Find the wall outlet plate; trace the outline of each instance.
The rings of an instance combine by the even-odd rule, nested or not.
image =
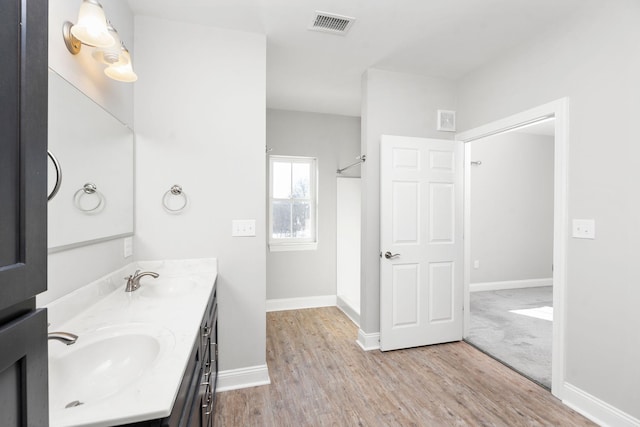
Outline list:
[[[132,237],[125,237],[123,243],[123,254],[124,258],[127,258],[133,255],[133,241]]]
[[[576,238],[587,239],[595,239],[595,219],[573,219],[572,224],[572,237]]]

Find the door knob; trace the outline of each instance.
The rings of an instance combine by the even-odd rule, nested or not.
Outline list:
[[[387,251],[384,255],[386,259],[392,259],[401,255],[399,254],[393,254],[389,251]]]

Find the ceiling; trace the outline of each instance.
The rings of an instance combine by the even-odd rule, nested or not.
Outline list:
[[[579,0],[294,0],[128,0],[133,13],[236,30],[261,33],[267,35],[267,107],[272,108],[360,116],[361,76],[366,69],[375,68],[447,78],[455,80],[554,26],[558,25],[585,2]],[[308,31],[315,10],[355,17],[356,21],[345,36]]]

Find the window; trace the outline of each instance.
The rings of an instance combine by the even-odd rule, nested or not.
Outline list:
[[[269,215],[270,232],[269,245],[271,251],[298,250],[317,249],[316,212],[317,193],[316,178],[316,158],[300,157],[270,156]]]

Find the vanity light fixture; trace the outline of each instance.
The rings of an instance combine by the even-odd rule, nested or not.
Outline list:
[[[113,43],[107,46],[103,47],[96,47],[92,53],[92,57],[97,61],[102,63],[106,65],[110,65],[120,60],[121,47],[122,43],[119,36],[117,32],[109,21],[107,24],[107,29],[109,33],[112,37],[114,41]]]
[[[135,82],[138,78],[135,72],[133,71],[131,63],[130,55],[128,51],[123,44],[121,47],[121,52],[119,56],[120,59],[116,62],[109,65],[104,71],[105,74],[112,79],[124,82]]]
[[[63,35],[66,47],[74,55],[79,54],[82,43],[95,49],[91,55],[95,60],[108,66],[104,71],[107,76],[115,80],[126,82],[133,82],[137,80],[137,76],[132,68],[130,54],[113,26],[106,18],[101,4],[96,0],[83,0],[78,17],[78,25],[67,21],[63,25]]]
[[[65,22],[63,29],[66,46],[75,54],[80,50],[80,43],[98,47],[107,47],[113,44],[114,40],[107,28],[107,24],[105,14],[102,5],[96,0],[83,0],[78,15],[78,23],[74,25],[70,22]],[[69,48],[70,44],[73,48]]]

